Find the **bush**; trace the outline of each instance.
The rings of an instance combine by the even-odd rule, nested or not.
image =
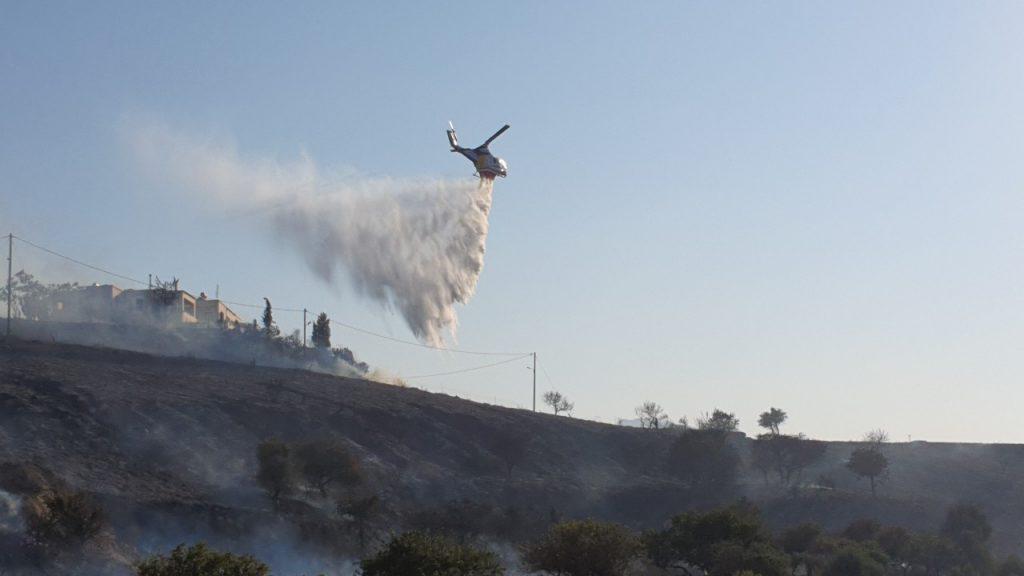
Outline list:
[[[40,545],[61,548],[72,548],[80,546],[97,535],[102,529],[105,523],[105,517],[101,508],[96,504],[83,492],[58,491],[45,493],[37,499],[29,509],[26,520],[28,536]]]
[[[714,550],[714,568],[709,572],[709,576],[732,576],[741,572],[749,571],[760,576],[791,576],[790,562],[787,556],[768,542],[757,542],[746,544],[736,541],[726,541],[715,545]]]
[[[168,556],[156,555],[137,565],[137,576],[266,576],[270,573],[268,566],[248,555],[243,556],[217,552],[208,548],[203,542],[187,548],[182,544],[178,546]]]
[[[543,538],[525,549],[524,560],[531,570],[548,572],[570,576],[616,576],[624,573],[629,564],[640,552],[639,540],[628,530],[617,524],[587,520],[564,522],[553,526]]]
[[[294,488],[294,471],[288,446],[280,441],[270,440],[259,445],[257,454],[258,466],[257,481],[275,503],[279,501],[280,497],[291,492]]]
[[[372,526],[372,521],[381,511],[382,503],[378,495],[373,494],[366,496],[349,498],[337,502],[336,509],[339,515],[343,517],[350,517],[356,530],[360,547],[365,546],[367,534]]]
[[[353,486],[361,483],[363,478],[359,462],[341,442],[334,440],[323,440],[302,444],[296,450],[298,468],[306,484],[312,489],[318,490],[322,495],[326,497],[328,487],[333,484],[341,484],[347,486]]]
[[[864,549],[858,546],[850,546],[840,550],[829,562],[824,571],[824,576],[885,576],[885,565]]]
[[[740,459],[736,449],[729,443],[727,433],[716,430],[687,430],[677,438],[670,449],[669,468],[673,474],[693,489],[720,491],[727,491],[734,485],[737,476]]]
[[[361,561],[362,576],[499,576],[504,574],[504,570],[496,556],[491,552],[456,543],[443,537],[423,532],[407,532],[393,538],[383,549],[373,556]]]
[[[669,527],[662,531],[646,533],[644,538],[648,556],[659,567],[668,567],[682,562],[699,568],[709,573],[717,574],[719,562],[724,558],[720,552],[722,546],[735,545],[744,550],[760,543],[769,544],[769,537],[762,525],[758,511],[750,505],[739,504],[705,513],[689,512],[672,518]]]

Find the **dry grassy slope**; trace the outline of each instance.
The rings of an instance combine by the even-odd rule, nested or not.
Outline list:
[[[200,507],[256,512],[267,507],[253,482],[255,445],[266,438],[300,441],[330,436],[347,438],[365,459],[378,487],[402,507],[460,498],[504,503],[513,500],[556,504],[565,514],[606,516],[640,525],[660,521],[687,503],[659,468],[671,435],[474,403],[453,397],[312,373],[56,344],[16,341],[0,345],[0,461],[36,461],[75,485],[135,508]],[[999,549],[1024,551],[1024,448],[924,443],[892,444],[886,449],[893,466],[877,500],[866,496],[866,488],[841,467],[852,446],[833,442],[824,461],[804,477],[828,473],[840,484],[836,492],[805,492],[793,497],[764,487],[756,474],[744,478],[744,491],[761,503],[770,522],[782,526],[812,519],[834,528],[865,514],[923,530],[936,527],[947,504],[961,499],[980,503],[993,519]],[[507,483],[501,465],[490,453],[495,438],[506,433],[526,433],[533,439],[524,463]]]
[[[229,491],[251,491],[256,444],[271,437],[294,442],[336,435],[349,439],[367,460],[381,482],[406,496],[421,494],[437,498],[469,497],[505,483],[502,467],[489,449],[500,434],[523,433],[533,438],[524,465],[513,474],[517,486],[547,486],[573,496],[600,495],[605,488],[632,481],[631,455],[650,438],[641,431],[470,402],[444,395],[300,371],[265,368],[190,359],[164,358],[120,351],[57,344],[17,342],[0,346],[0,460],[32,460],[57,471],[72,484],[140,503],[168,501],[217,502]]]

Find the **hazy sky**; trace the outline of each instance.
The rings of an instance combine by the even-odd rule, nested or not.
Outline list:
[[[0,25],[0,228],[130,276],[177,276],[191,292],[220,290],[225,299],[325,310],[340,320],[400,338],[412,338],[400,317],[343,289],[325,286],[246,211],[199,210],[195,197],[143,174],[127,142],[138,126],[159,125],[192,138],[231,143],[241,158],[288,163],[309,157],[322,170],[397,177],[469,177],[470,164],[448,151],[443,128],[453,119],[465,143],[477,143],[506,121],[513,126],[492,148],[510,163],[510,177],[496,184],[487,258],[474,301],[460,309],[459,347],[538,352],[552,383],[541,373],[538,389],[558,388],[576,402],[576,416],[606,420],[629,416],[643,400],[657,400],[674,418],[720,407],[738,413],[742,429],[753,433],[757,413],[773,404],[791,413],[790,431],[826,438],[852,438],[882,426],[896,439],[1024,441],[1019,408],[1024,405],[1024,161],[1024,3],[928,2],[827,2],[501,3],[294,3],[2,2]],[[334,339],[370,363],[406,375],[457,370],[493,360],[416,349],[335,328]],[[415,385],[507,405],[530,405],[530,371],[520,361],[466,375],[412,381]],[[50,280],[111,281],[20,248],[15,262]],[[298,328],[301,319],[280,313],[284,329]]]

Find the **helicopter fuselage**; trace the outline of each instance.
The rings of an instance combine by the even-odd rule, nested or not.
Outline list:
[[[466,148],[459,146],[454,127],[450,123],[447,133],[452,152],[457,152],[461,154],[472,162],[480,178],[492,180],[496,177],[507,177],[508,165],[504,160],[493,155],[488,148],[489,143],[505,132],[510,126],[506,124],[481,145],[475,148]]]

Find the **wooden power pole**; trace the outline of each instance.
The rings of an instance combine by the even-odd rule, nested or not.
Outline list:
[[[306,336],[307,316],[307,309],[303,307],[303,348],[306,348],[306,344],[307,340]]]
[[[8,238],[9,242],[8,259],[8,269],[6,289],[7,289],[7,303],[6,326],[6,338],[10,339],[11,333],[12,296],[12,275],[13,253],[13,233],[9,233]]]

